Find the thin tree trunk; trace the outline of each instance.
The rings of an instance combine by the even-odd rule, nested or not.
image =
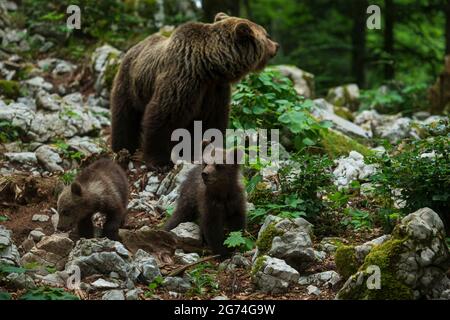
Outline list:
[[[353,17],[352,40],[352,73],[358,86],[363,87],[365,86],[365,73],[366,51],[366,10],[368,6],[367,0],[355,0],[353,3],[352,13]]]
[[[445,31],[445,35],[446,45],[445,54],[448,55],[450,54],[450,0],[447,0],[445,6],[445,16],[446,20]]]
[[[395,13],[395,9],[394,0],[385,0],[385,17],[384,40],[384,50],[387,54],[389,58],[389,62],[385,64],[385,69],[384,71],[386,80],[390,80],[394,78],[395,73],[394,64],[394,31]]]

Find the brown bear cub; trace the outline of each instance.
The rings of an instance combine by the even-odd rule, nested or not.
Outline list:
[[[186,180],[180,185],[180,196],[176,204],[176,208],[173,214],[163,228],[168,231],[174,228],[180,223],[192,221],[199,219],[202,236],[206,243],[212,250],[214,254],[219,254],[223,257],[228,256],[230,252],[223,244],[225,237],[225,226],[230,231],[235,231],[244,229],[246,220],[246,206],[245,193],[240,181],[240,172],[238,164],[229,164],[224,162],[221,164],[213,162],[208,164],[204,163],[193,168],[188,174]],[[215,149],[215,154],[219,156],[223,155],[224,158],[229,157],[230,153],[220,149]],[[231,153],[231,158],[237,156]]]
[[[125,217],[128,199],[128,181],[125,173],[120,166],[108,159],[100,159],[86,168],[79,174],[71,185],[64,188],[58,199],[57,206],[57,210],[59,214],[59,218],[57,229],[64,232],[72,230],[76,227],[79,237],[88,238],[94,237],[94,228],[92,220],[92,215],[98,212],[102,213],[106,215],[106,221],[103,227],[103,231],[102,236],[106,237],[112,240],[119,240],[118,231],[123,222]]]
[[[211,24],[192,22],[180,26],[168,37],[156,34],[150,36],[133,47],[126,53],[114,81],[111,96],[112,130],[112,149],[115,153],[125,148],[132,154],[142,145],[144,159],[149,167],[154,169],[172,166],[170,157],[171,151],[176,142],[171,141],[172,132],[179,128],[188,129],[192,135],[194,120],[202,121],[202,132],[213,128],[225,133],[228,123],[229,106],[231,93],[231,83],[236,82],[250,72],[262,70],[271,58],[276,55],[279,45],[271,40],[264,28],[248,20],[229,16],[220,12]]]

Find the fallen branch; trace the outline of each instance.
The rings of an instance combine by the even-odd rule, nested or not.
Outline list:
[[[208,256],[204,258],[198,260],[198,261],[191,263],[187,265],[182,266],[170,272],[167,276],[172,277],[176,276],[183,272],[189,268],[200,263],[208,261],[220,257],[220,255],[211,255],[213,256]]]

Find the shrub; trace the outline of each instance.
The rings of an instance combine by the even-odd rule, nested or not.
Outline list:
[[[406,115],[411,114],[416,111],[424,110],[428,107],[427,102],[427,90],[429,86],[425,83],[421,83],[409,85],[405,85],[397,82],[393,82],[385,86],[375,89],[366,90],[362,91],[360,99],[361,103],[360,110],[376,109],[378,111],[382,113],[396,113],[401,112]]]
[[[429,207],[444,217],[450,212],[450,164],[449,157],[450,151],[449,136],[441,136],[424,140],[412,141],[407,144],[402,144],[403,150],[394,152],[392,156],[386,154],[380,157],[373,157],[369,158],[370,162],[375,163],[379,166],[377,173],[371,177],[372,181],[378,186],[376,190],[382,199],[386,199],[385,207],[389,208],[393,206],[393,198],[394,196],[404,203],[405,207],[401,209],[404,214],[408,214],[418,209],[425,207]]]
[[[293,87],[292,83],[289,79],[273,69],[268,68],[258,74],[251,74],[246,77],[237,85],[232,97],[231,122],[232,127],[236,129],[254,129],[258,128],[271,129],[283,129],[284,138],[290,141],[289,144],[282,140],[285,145],[291,144],[295,150],[299,150],[312,145],[316,144],[322,130],[329,127],[329,122],[319,122],[310,115],[310,111],[313,106],[313,102],[298,95]]]

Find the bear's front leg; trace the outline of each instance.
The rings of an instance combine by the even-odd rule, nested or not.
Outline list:
[[[207,210],[202,213],[201,222],[201,228],[203,236],[205,239],[208,246],[210,247],[214,254],[218,254],[221,255],[221,258],[227,258],[232,253],[224,245],[224,228],[225,208],[223,204],[213,203],[215,202],[211,202],[206,204]]]
[[[112,209],[107,210],[106,216],[106,221],[103,227],[102,237],[106,237],[110,239],[111,240],[119,241],[120,239],[118,233],[119,228],[122,226],[125,214],[125,209],[123,208],[114,208],[116,209],[110,208]]]
[[[94,237],[94,227],[92,221],[92,217],[90,214],[79,222],[77,227],[78,235],[79,238],[84,238],[88,239]]]

